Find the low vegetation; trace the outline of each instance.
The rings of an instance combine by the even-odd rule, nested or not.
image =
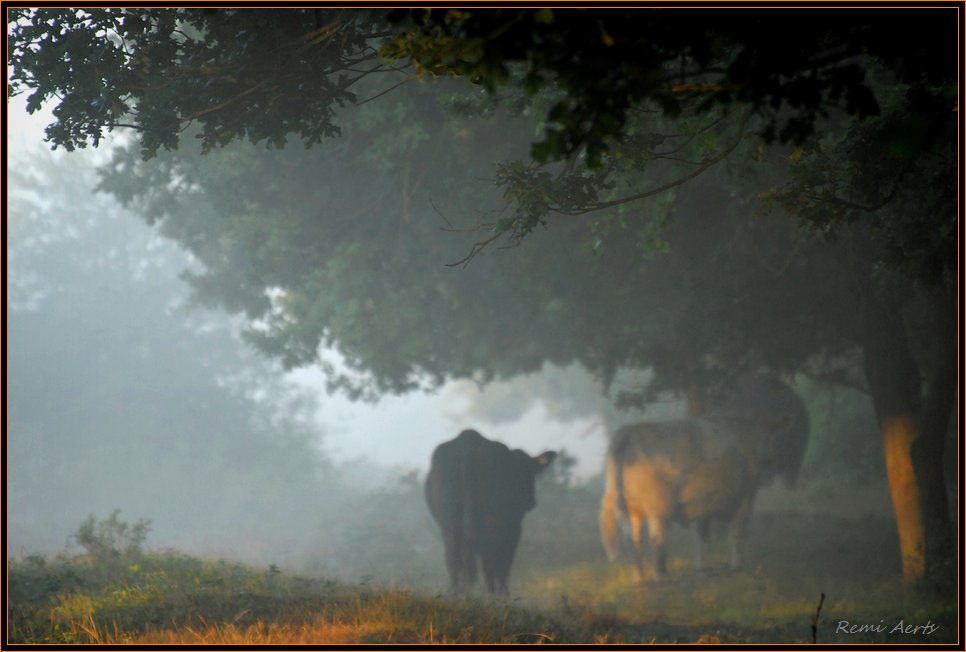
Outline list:
[[[357,583],[297,575],[273,565],[260,567],[216,559],[201,559],[172,551],[143,551],[142,546],[150,525],[143,520],[130,527],[114,513],[101,522],[89,517],[73,539],[84,552],[53,557],[27,556],[9,560],[8,643],[163,644],[589,643],[706,642],[808,643],[821,594],[826,596],[816,622],[817,643],[948,642],[957,640],[955,602],[945,586],[913,591],[901,587],[893,526],[886,517],[870,514],[849,519],[798,512],[790,514],[764,511],[755,516],[748,568],[735,573],[725,569],[726,543],[719,535],[711,551],[711,569],[698,575],[692,567],[690,532],[675,531],[668,579],[660,584],[632,585],[626,563],[610,566],[590,550],[594,540],[592,498],[572,488],[572,536],[567,540],[546,513],[531,520],[512,579],[512,600],[492,600],[479,595],[454,597],[425,586],[402,589],[366,577]],[[563,498],[563,491],[546,491],[549,511]],[[540,557],[550,537],[557,541],[553,555]]]
[[[111,560],[81,555],[50,560],[39,557],[10,560],[9,643],[149,644],[274,644],[536,642],[540,640],[586,640],[593,630],[582,624],[565,623],[514,602],[487,602],[475,597],[452,599],[392,589],[291,576],[276,567],[258,568],[222,561],[203,560],[167,551]]]

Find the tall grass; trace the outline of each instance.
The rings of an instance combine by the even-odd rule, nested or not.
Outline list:
[[[955,575],[946,583],[912,590],[901,586],[895,526],[888,514],[870,512],[841,515],[801,509],[763,510],[752,519],[746,566],[737,572],[726,568],[727,544],[719,531],[713,539],[707,572],[697,573],[692,564],[693,532],[674,528],[670,538],[670,572],[666,581],[636,585],[631,580],[628,555],[613,565],[605,563],[598,539],[596,521],[599,496],[592,490],[554,486],[542,491],[537,509],[524,520],[524,535],[511,578],[512,600],[492,600],[478,594],[460,597],[437,593],[445,580],[441,545],[419,551],[407,543],[406,523],[420,523],[412,514],[425,507],[415,501],[389,537],[369,528],[370,545],[357,551],[359,568],[371,575],[365,582],[337,581],[318,569],[305,576],[280,568],[193,557],[174,551],[142,551],[140,529],[128,528],[114,515],[102,524],[87,520],[77,540],[86,550],[83,554],[8,559],[8,643],[182,645],[444,643],[808,643],[819,596],[827,595],[815,629],[818,643],[950,643],[960,639]],[[397,580],[414,567],[435,569],[436,581],[405,584]],[[892,630],[898,624],[939,626],[909,634]],[[844,621],[867,629],[852,633],[841,630]]]
[[[125,569],[97,569],[83,556],[42,561],[38,558],[10,561],[9,643],[221,645],[539,643],[682,643],[707,642],[802,643],[810,641],[810,622],[821,588],[829,589],[819,628],[819,642],[949,642],[956,639],[954,606],[910,591],[897,599],[886,578],[832,584],[827,577],[803,575],[800,586],[759,568],[733,573],[721,570],[696,575],[684,560],[677,560],[666,583],[638,586],[631,583],[625,568],[592,563],[562,568],[554,572],[522,577],[523,592],[514,600],[492,600],[482,596],[453,597],[291,576],[272,568],[260,569],[226,562],[201,560],[171,552],[146,554],[138,563]],[[941,628],[930,635],[835,634],[837,622],[844,619],[854,623],[923,624],[929,620]]]
[[[36,557],[9,561],[10,593],[9,643],[147,644],[152,643],[188,644],[409,643],[507,643],[531,640],[585,640],[588,632],[511,601],[493,601],[477,596],[454,598],[290,576],[273,568],[261,569],[219,561],[206,561],[171,552],[147,554],[128,568],[99,569],[84,556],[46,560]]]
[[[947,582],[911,588],[902,585],[894,523],[887,517],[870,514],[847,518],[802,512],[757,514],[752,523],[744,568],[734,571],[728,567],[729,551],[723,529],[713,538],[706,571],[695,571],[693,560],[695,533],[675,527],[670,536],[671,557],[668,578],[639,585],[631,582],[629,545],[618,563],[608,565],[598,553],[596,561],[572,562],[551,568],[529,563],[516,580],[521,595],[529,604],[587,622],[613,622],[613,632],[633,641],[692,642],[704,636],[724,642],[811,643],[811,622],[822,594],[827,595],[817,623],[817,642],[856,643],[880,642],[917,643],[955,642],[960,637],[955,575],[950,575]],[[938,629],[909,634],[891,630],[898,624],[939,625]],[[844,632],[838,625],[842,623],[876,625],[881,631]],[[653,572],[653,565],[646,553],[645,571]]]

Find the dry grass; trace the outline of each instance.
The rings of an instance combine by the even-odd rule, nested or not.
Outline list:
[[[708,558],[715,568],[703,575],[693,572],[691,537],[679,535],[673,547],[669,578],[660,584],[635,585],[630,582],[626,557],[616,566],[604,562],[594,532],[570,528],[571,539],[560,529],[531,527],[542,538],[524,547],[513,576],[514,600],[502,601],[473,596],[459,598],[294,576],[273,567],[266,569],[169,553],[147,554],[128,564],[99,563],[86,557],[9,560],[8,642],[35,644],[197,645],[508,644],[531,643],[808,643],[819,595],[827,594],[817,625],[817,643],[946,643],[956,641],[957,603],[947,590],[937,593],[906,591],[898,581],[897,547],[891,522],[878,517],[843,519],[805,515],[762,513],[755,521],[746,570],[725,571],[726,543],[718,536]],[[893,624],[904,619],[907,624],[937,623],[942,627],[933,634],[914,639],[880,634],[836,635],[836,622]],[[556,556],[542,555],[552,540]],[[572,540],[581,531],[590,541]]]
[[[104,642],[140,645],[157,644],[170,645],[329,645],[371,643],[422,643],[422,637],[411,631],[401,630],[393,623],[349,623],[320,621],[298,625],[258,622],[247,626],[225,625],[214,624],[199,628],[170,629],[151,631],[135,636],[108,637]]]

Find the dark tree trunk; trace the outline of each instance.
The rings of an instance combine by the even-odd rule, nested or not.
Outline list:
[[[947,574],[954,557],[955,542],[952,531],[948,496],[944,474],[943,459],[947,433],[954,410],[956,399],[958,371],[957,345],[958,339],[956,284],[951,283],[931,296],[931,306],[934,318],[934,330],[931,338],[933,346],[923,407],[921,435],[912,448],[912,459],[922,479],[922,495],[926,542],[926,572],[928,577],[941,578]]]
[[[931,334],[936,347],[928,374],[928,392],[923,400],[922,373],[910,347],[903,321],[897,307],[874,300],[868,304],[870,321],[864,344],[866,374],[883,442],[889,486],[896,518],[902,561],[903,580],[907,583],[918,583],[925,579],[928,571],[941,569],[948,554],[949,511],[943,472],[943,449],[956,383],[955,338],[955,312],[940,300],[933,304],[936,330]],[[954,325],[949,325],[950,315]]]

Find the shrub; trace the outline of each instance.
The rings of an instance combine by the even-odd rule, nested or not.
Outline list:
[[[93,514],[84,521],[72,537],[86,552],[95,565],[108,564],[120,561],[127,562],[140,557],[142,553],[142,547],[150,527],[150,521],[141,519],[132,526],[119,518],[120,509],[116,509],[105,519],[97,522]]]

